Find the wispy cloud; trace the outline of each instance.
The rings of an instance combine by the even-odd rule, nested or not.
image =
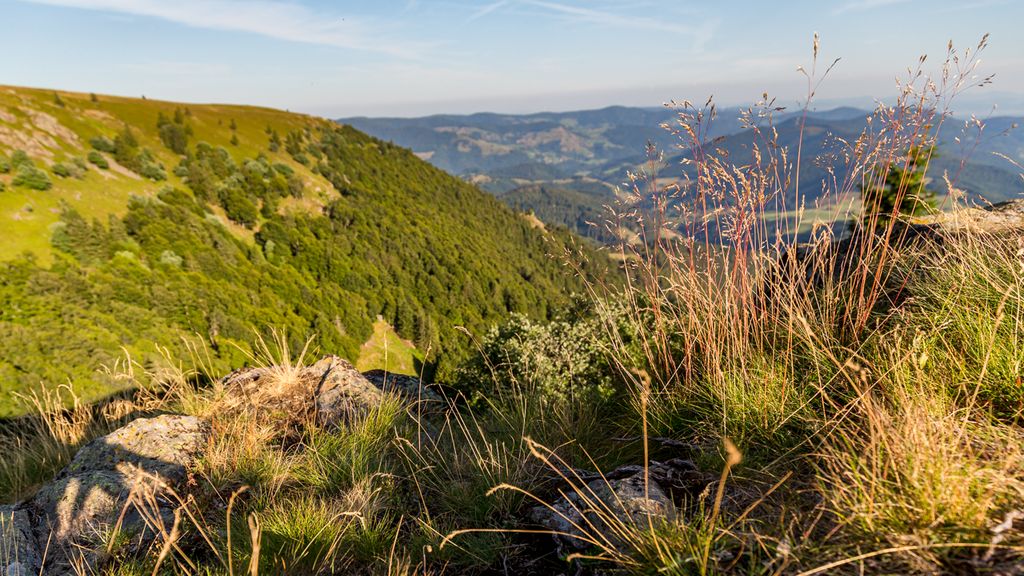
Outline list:
[[[839,15],[850,12],[854,12],[865,11],[877,8],[908,2],[912,0],[854,0],[841,5],[833,10],[833,15]]]
[[[371,23],[338,15],[316,12],[299,4],[277,0],[240,1],[233,0],[23,0],[27,2],[156,18],[198,28],[245,32],[281,40],[379,53],[410,59],[421,59],[428,46],[391,38]]]
[[[550,15],[554,15],[576,21],[624,29],[633,29],[663,32],[676,35],[688,36],[693,39],[695,49],[700,50],[712,38],[716,24],[712,21],[705,21],[698,25],[693,25],[655,18],[640,16],[549,0],[500,0],[485,6],[473,13],[469,20],[475,20],[505,7],[515,5],[532,7]]]
[[[510,0],[498,0],[498,1],[485,5],[473,13],[468,19],[469,22],[476,20],[510,4]]]

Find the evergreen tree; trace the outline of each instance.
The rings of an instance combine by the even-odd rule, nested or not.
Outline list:
[[[893,218],[927,214],[935,209],[935,192],[927,186],[926,175],[928,164],[937,155],[933,146],[912,146],[904,156],[905,162],[893,162],[883,176],[881,167],[872,173],[861,187],[861,194],[863,206],[862,221],[866,227],[885,228]]]

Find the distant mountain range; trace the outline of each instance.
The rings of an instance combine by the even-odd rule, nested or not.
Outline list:
[[[581,228],[581,222],[595,216],[627,179],[627,172],[645,162],[649,142],[664,155],[659,177],[681,177],[685,155],[676,136],[662,126],[675,122],[677,112],[669,108],[635,108],[615,106],[597,110],[519,115],[500,114],[442,115],[417,118],[347,118],[338,120],[377,137],[412,149],[418,156],[493,193],[516,209],[532,211],[549,223],[563,224],[591,237],[596,234]],[[957,120],[947,121],[939,143],[939,156],[931,165],[932,176],[939,186],[943,172],[951,175],[956,186],[978,199],[994,202],[1024,195],[1024,180],[1010,159],[1024,165],[1024,132],[1014,128],[1024,121],[1021,117],[988,118],[984,134],[980,141]],[[803,146],[805,157],[814,159],[829,150],[837,138],[852,140],[864,129],[868,111],[850,106],[808,112]],[[740,122],[740,108],[721,109],[703,137],[738,159],[750,148],[751,134]],[[779,145],[795,150],[800,137],[801,111],[781,111],[774,116]],[[804,163],[800,178],[803,199],[811,203],[828,173],[825,167],[814,161]],[[843,166],[833,166],[841,179]]]

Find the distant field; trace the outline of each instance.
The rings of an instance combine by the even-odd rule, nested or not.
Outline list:
[[[410,341],[402,339],[386,321],[379,319],[374,323],[372,334],[366,343],[362,345],[358,359],[355,364],[358,370],[365,371],[380,369],[393,373],[414,376],[420,375],[419,367],[423,360],[423,356]]]

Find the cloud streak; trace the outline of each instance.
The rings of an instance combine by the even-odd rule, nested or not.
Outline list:
[[[714,22],[708,21],[696,26],[642,16],[636,16],[549,0],[499,0],[483,7],[472,14],[468,20],[473,21],[506,7],[516,5],[534,8],[548,15],[558,16],[576,22],[593,24],[622,29],[646,30],[691,37],[694,42],[694,48],[699,51],[712,37],[716,26]]]
[[[909,2],[911,0],[855,0],[842,5],[833,10],[833,15],[839,15],[850,12],[860,12],[882,7]]]
[[[467,20],[471,22],[474,21],[510,4],[510,0],[500,0],[484,6],[473,13]]]
[[[276,0],[263,0],[248,2],[231,0],[21,0],[33,3],[156,18],[196,28],[244,32],[285,41],[379,53],[411,60],[421,59],[431,46],[390,39],[368,22],[327,14],[318,13],[298,4]]]

